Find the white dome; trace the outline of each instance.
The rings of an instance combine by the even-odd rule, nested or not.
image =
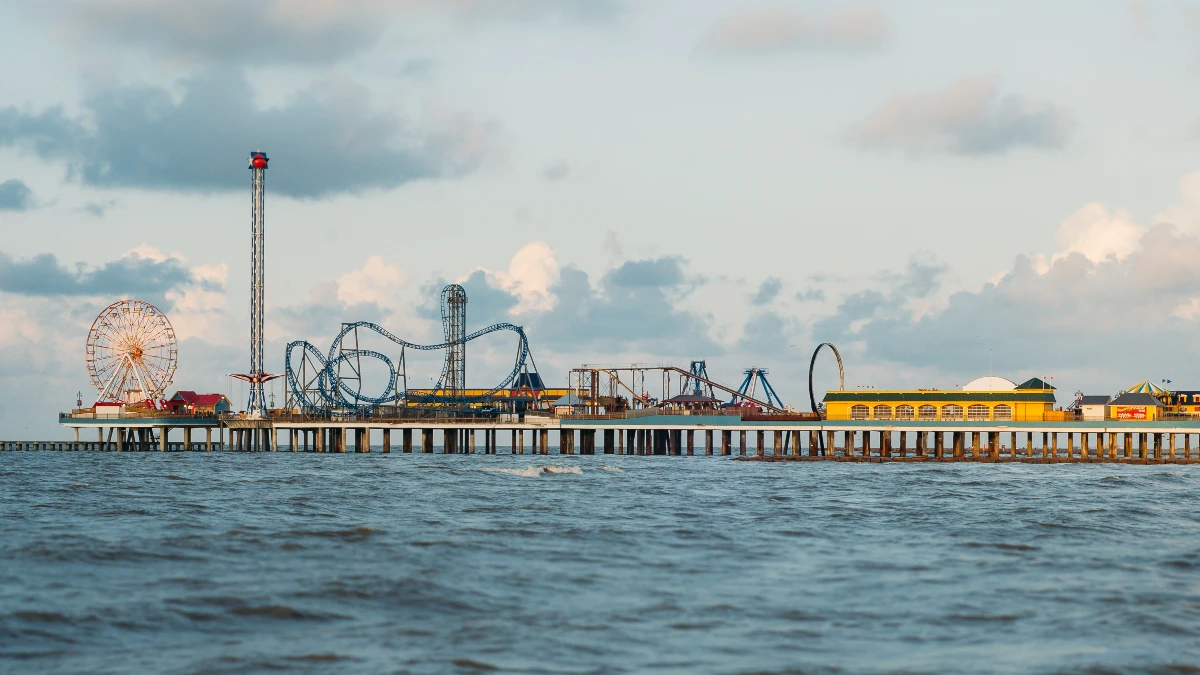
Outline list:
[[[988,376],[976,378],[962,387],[962,391],[1011,391],[1016,389],[1016,384],[1002,377]]]

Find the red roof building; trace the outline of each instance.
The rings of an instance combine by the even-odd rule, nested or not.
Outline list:
[[[168,403],[173,411],[179,413],[204,413],[217,414],[231,411],[231,404],[227,397],[222,394],[199,394],[194,391],[187,391],[180,390],[175,393]]]

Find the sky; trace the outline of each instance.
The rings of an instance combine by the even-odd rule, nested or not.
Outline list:
[[[56,413],[97,395],[83,358],[88,329],[101,308],[127,297],[152,302],[168,315],[180,342],[174,389],[224,392],[244,406],[245,388],[226,377],[249,368],[249,151],[262,148],[271,157],[266,194],[266,367],[281,373],[287,343],[305,339],[325,348],[343,321],[371,320],[416,343],[441,341],[437,294],[447,282],[467,288],[469,329],[507,321],[524,327],[545,381],[565,387],[571,367],[597,363],[672,363],[704,358],[714,379],[737,385],[746,367],[765,367],[784,403],[807,410],[807,365],[817,343],[835,343],[845,360],[846,388],[953,388],[981,375],[1053,377],[1064,405],[1075,391],[1110,394],[1144,379],[1200,390],[1196,331],[1200,322],[1200,5],[1172,0],[972,3],[914,0],[870,4],[821,0],[261,0],[71,0],[0,3],[0,58],[7,65],[0,95],[0,374],[0,436],[31,439],[56,436]],[[499,334],[469,344],[468,384],[490,388],[511,366],[514,340]],[[439,376],[437,354],[409,362],[410,387]],[[817,392],[837,387],[836,366],[823,354],[815,376]]]

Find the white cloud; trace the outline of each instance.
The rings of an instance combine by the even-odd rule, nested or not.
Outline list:
[[[544,241],[533,241],[519,249],[511,259],[507,271],[489,273],[499,287],[518,297],[520,302],[509,311],[514,315],[533,310],[539,311],[551,309],[556,302],[550,288],[559,280],[559,264],[556,259],[554,250]]]
[[[191,282],[168,290],[163,294],[170,306],[163,308],[179,340],[195,337],[201,337],[212,343],[229,343],[235,341],[234,336],[221,329],[226,323],[227,296],[226,287],[229,273],[227,264],[189,266],[187,258],[176,252],[169,254],[154,246],[142,243],[126,252],[121,258],[140,258],[162,263],[168,260],[176,261],[186,267],[191,277]]]
[[[1138,249],[1146,228],[1134,222],[1130,213],[1123,211],[1111,212],[1104,205],[1093,202],[1082,207],[1072,214],[1059,225],[1055,238],[1061,249],[1052,256],[1051,263],[1074,253],[1080,253],[1093,262],[1100,262],[1111,256],[1121,260]]]
[[[1192,366],[1200,352],[1192,338],[1200,322],[1200,234],[1166,223],[1142,227],[1129,214],[1096,202],[1082,206],[1061,223],[1056,236],[1059,250],[1052,255],[1018,256],[1012,267],[978,289],[953,292],[944,308],[914,317],[882,293],[867,291],[847,295],[833,315],[817,320],[813,332],[833,341],[861,343],[860,359],[869,365],[894,364],[924,368],[951,381],[978,374],[991,349],[1005,372],[1016,378],[1047,371],[1058,375],[1066,389],[1081,388],[1099,393],[1151,376],[1171,375],[1181,381],[1200,379],[1200,370]],[[1167,212],[1191,214],[1193,181],[1184,180],[1183,204]]]
[[[381,307],[395,309],[401,306],[400,292],[408,282],[408,278],[396,263],[386,263],[381,255],[373,255],[368,257],[362,268],[347,273],[338,278],[336,285],[336,298],[347,305],[373,303]]]

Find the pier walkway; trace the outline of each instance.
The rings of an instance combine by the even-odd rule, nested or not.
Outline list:
[[[652,414],[597,416],[508,415],[497,418],[312,419],[294,415],[261,419],[170,416],[84,419],[63,414],[59,424],[74,429],[75,441],[34,442],[0,441],[2,450],[207,451],[370,452],[373,447],[383,452],[470,454],[598,454],[732,457],[768,461],[903,461],[1200,463],[1200,420],[1136,421],[997,422],[897,421],[840,421],[804,419],[802,415],[765,416]],[[96,441],[81,440],[80,430],[96,429]],[[193,437],[197,428],[206,430],[202,441]]]

